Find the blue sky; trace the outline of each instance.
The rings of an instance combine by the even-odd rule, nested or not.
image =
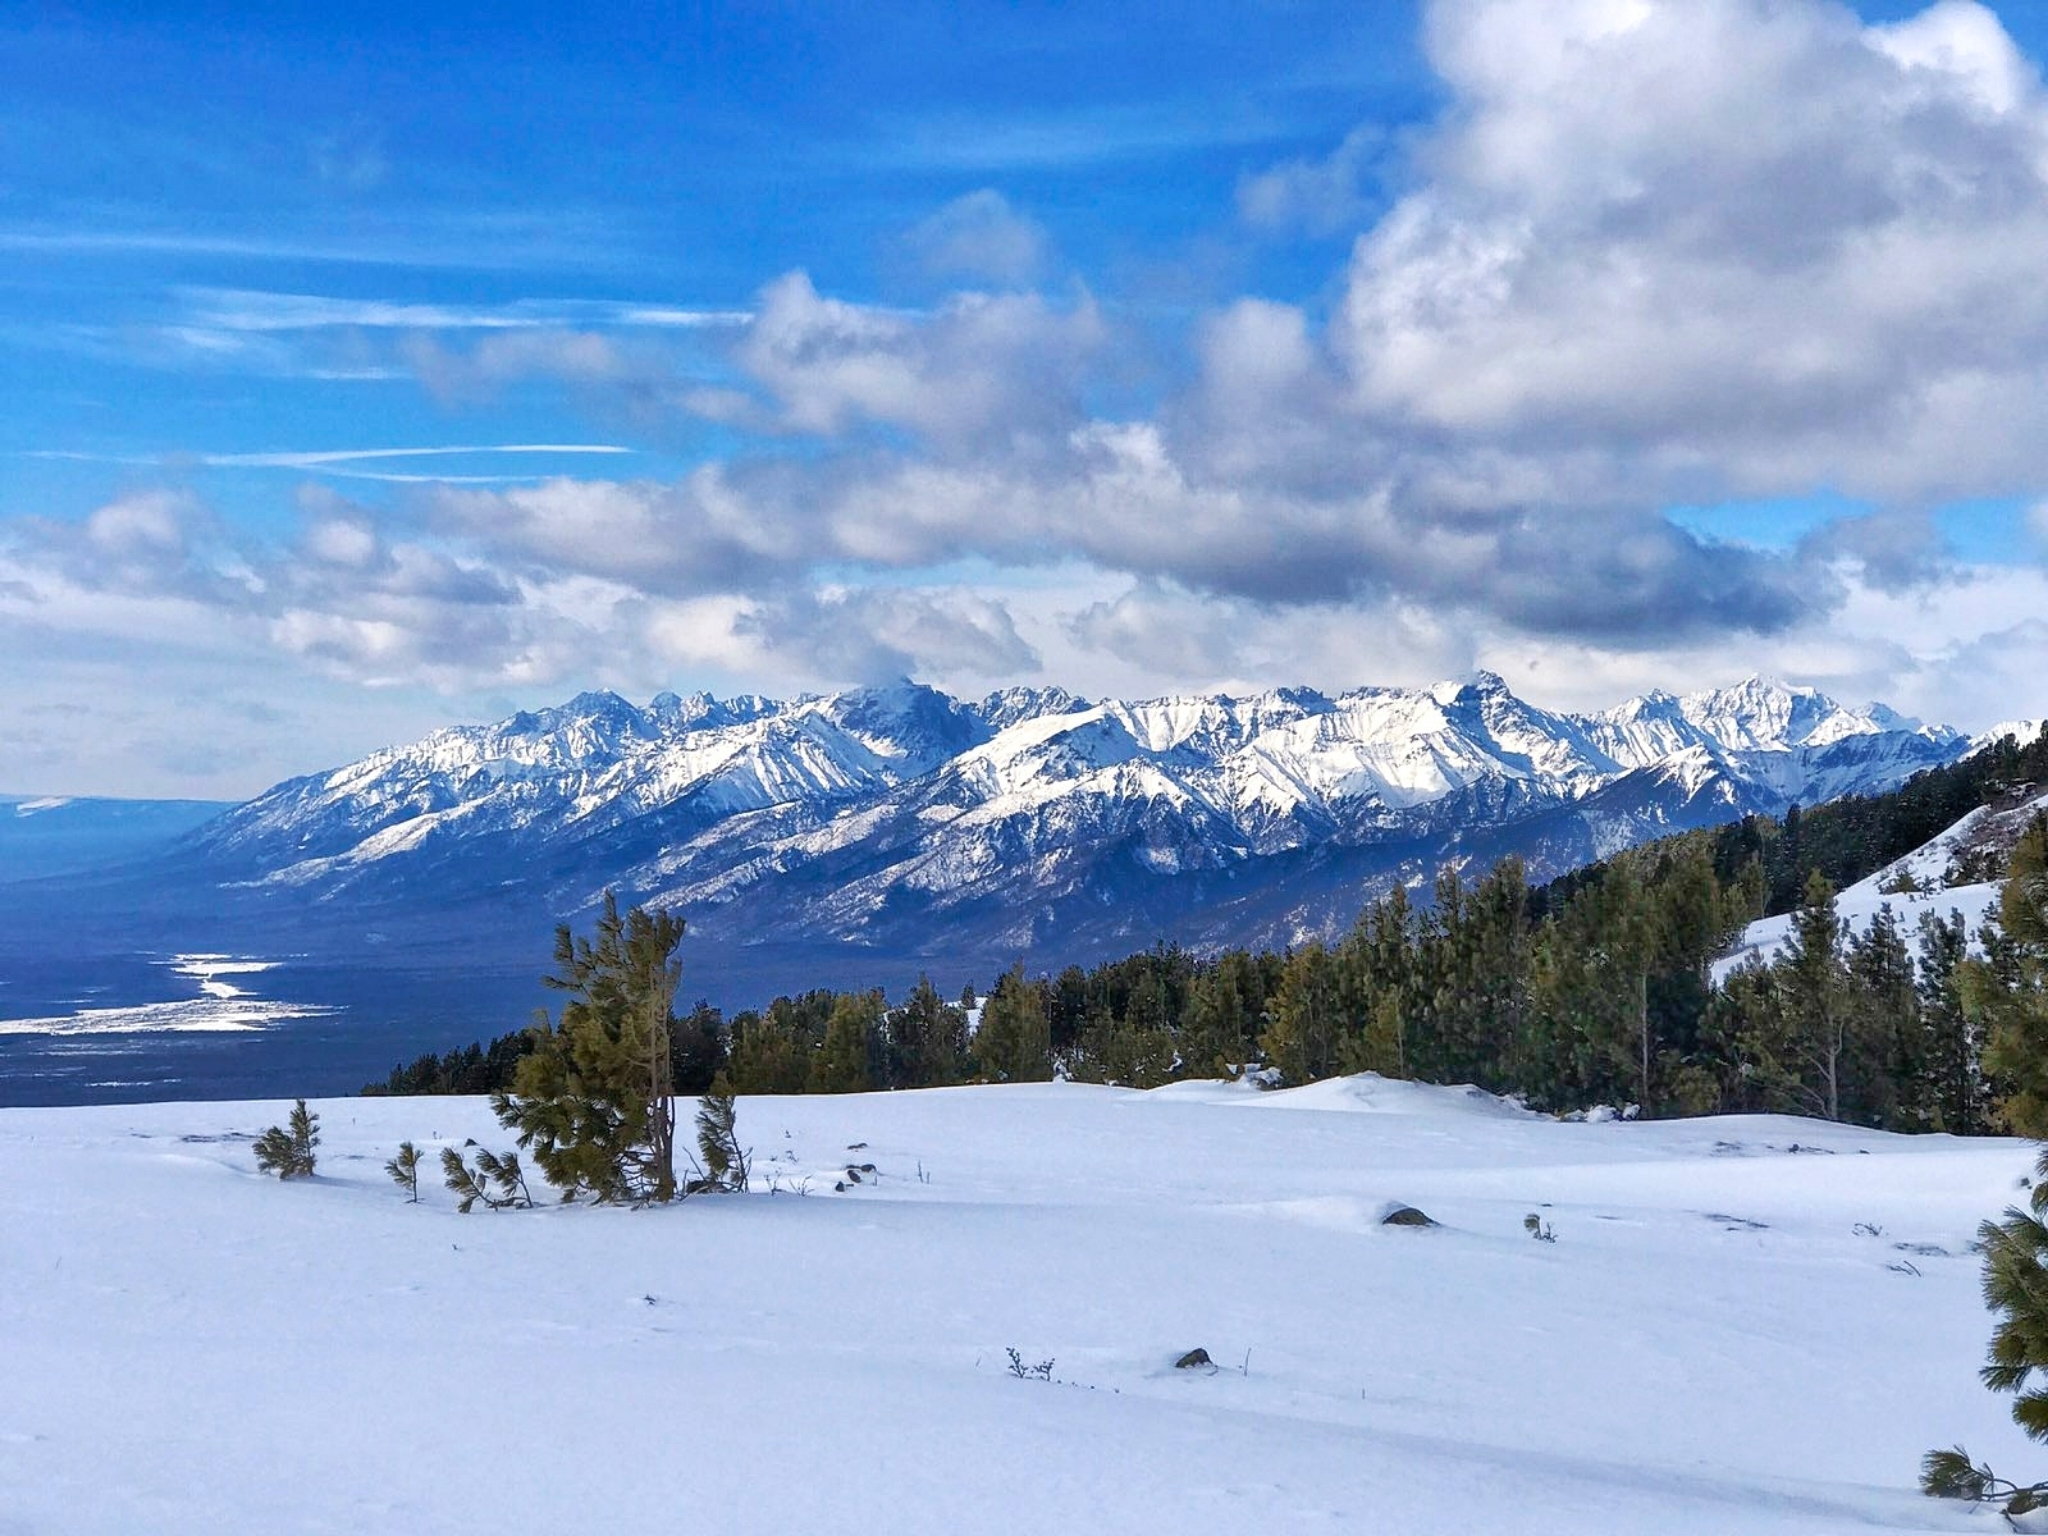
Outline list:
[[[1050,681],[1087,693],[1421,681],[1486,665],[1541,702],[1577,708],[1766,671],[1971,725],[2045,712],[2048,302],[2032,295],[2048,262],[2048,20],[2037,7],[1627,0],[1454,0],[1443,4],[1209,6],[282,7],[54,8],[0,28],[0,789],[234,796],[446,723],[552,701],[584,687],[818,690],[908,673],[962,691]]]

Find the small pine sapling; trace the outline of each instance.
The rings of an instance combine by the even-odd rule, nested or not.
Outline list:
[[[1553,1228],[1536,1213],[1529,1213],[1524,1220],[1524,1229],[1534,1239],[1541,1242],[1554,1243],[1556,1238]]]
[[[1921,1464],[1921,1490],[1932,1497],[2003,1503],[2005,1515],[2016,1516],[2031,1512],[2048,1502],[2048,1483],[2018,1485],[1995,1475],[1987,1464],[1975,1463],[1965,1449],[1959,1446],[1948,1450],[1928,1452]]]
[[[316,1157],[313,1149],[320,1140],[317,1114],[310,1112],[304,1100],[298,1099],[288,1121],[288,1129],[274,1125],[265,1130],[254,1143],[253,1150],[259,1171],[276,1174],[281,1180],[297,1177],[311,1177],[315,1172]]]
[[[466,1215],[479,1203],[493,1211],[534,1205],[516,1152],[509,1151],[501,1156],[480,1147],[476,1154],[476,1167],[472,1171],[457,1148],[443,1148],[441,1158],[445,1185],[458,1196],[458,1211]]]
[[[1019,1351],[1012,1346],[1005,1350],[1008,1357],[1010,1374],[1017,1379],[1051,1381],[1055,1361],[1049,1358],[1034,1365],[1026,1365]]]
[[[419,1157],[418,1149],[409,1140],[402,1142],[396,1154],[385,1165],[385,1172],[408,1194],[408,1203],[418,1203],[419,1197],[418,1187]]]
[[[701,1166],[701,1176],[691,1182],[690,1192],[746,1191],[748,1182],[750,1155],[738,1145],[736,1134],[736,1107],[730,1082],[721,1072],[700,1100],[695,1122]]]
[[[477,1168],[498,1192],[502,1206],[532,1207],[534,1203],[524,1177],[523,1168],[516,1151],[510,1150],[499,1156],[485,1149],[479,1149],[476,1155]]]

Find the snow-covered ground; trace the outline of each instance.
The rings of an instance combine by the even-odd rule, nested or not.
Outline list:
[[[2048,1470],[1975,1377],[1989,1330],[1969,1242],[2032,1164],[2021,1143],[1886,1136],[1786,1118],[1559,1124],[1472,1093],[1355,1078],[1284,1093],[1194,1083],[1143,1094],[1069,1084],[740,1102],[740,1130],[756,1151],[756,1193],[640,1212],[577,1207],[459,1216],[438,1183],[410,1207],[381,1172],[397,1141],[507,1144],[481,1100],[327,1101],[317,1180],[284,1185],[255,1175],[247,1139],[289,1106],[214,1102],[0,1113],[0,1533],[686,1531],[766,1536],[1012,1532],[1746,1533],[2004,1529],[1999,1519],[1912,1492],[1920,1453],[1959,1440],[2011,1476]],[[1443,1224],[1432,1231],[1380,1226],[1388,1202],[1414,1202]],[[1012,1377],[1007,1349],[1052,1366],[1050,1382]],[[1175,1357],[1200,1345],[1222,1368],[1176,1372]],[[880,1176],[834,1194],[847,1164],[874,1164]],[[1524,1233],[1531,1211],[1552,1225],[1554,1244]]]
[[[1960,913],[1973,940],[1984,919],[1998,908],[2003,882],[1996,881],[1923,891],[1883,892],[1875,876],[1844,889],[1837,897],[1837,915],[1854,934],[1867,930],[1882,908],[1889,905],[1909,948],[1917,952],[1921,917],[1930,912],[1945,921]],[[1781,914],[1749,923],[1737,945],[1713,963],[1714,980],[1724,980],[1729,972],[1753,959],[1769,964],[1784,949],[1795,921],[1795,914]]]
[[[1866,930],[1882,908],[1889,905],[1910,947],[1917,949],[1919,924],[1928,912],[1944,920],[1960,913],[1971,936],[1999,906],[2003,879],[1950,886],[1943,884],[1962,858],[1974,850],[1992,850],[2000,867],[2014,842],[2034,815],[2048,812],[2048,794],[2000,809],[1977,807],[1923,845],[1839,892],[1837,914],[1854,933]],[[1768,964],[1781,952],[1791,932],[1794,915],[1781,914],[1749,924],[1738,943],[1713,966],[1716,981],[1753,958]]]

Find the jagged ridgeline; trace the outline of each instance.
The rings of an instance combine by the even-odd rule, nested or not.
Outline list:
[[[1537,882],[1659,835],[1886,789],[1972,749],[1962,733],[1763,681],[1679,698],[1656,692],[1595,715],[1543,711],[1484,674],[1439,686],[1088,702],[1056,690],[1014,690],[967,703],[912,683],[793,701],[662,696],[643,708],[606,693],[485,726],[452,729],[330,772],[284,783],[193,834],[148,890],[204,893],[249,921],[410,933],[575,919],[598,889],[686,916],[696,949],[822,949],[881,961],[871,974],[914,975],[921,957],[947,957],[990,975],[1017,956],[1036,968],[1109,958],[1166,935],[1199,950],[1341,936],[1366,896],[1423,882],[1444,862],[1481,870],[1514,853]]]
[[[1165,943],[1111,962],[1032,977],[1014,966],[985,998],[943,999],[926,980],[895,1006],[879,993],[813,989],[725,1019],[702,1005],[675,1028],[677,1084],[706,1083],[722,1067],[740,1094],[845,1091],[1068,1076],[1140,1087],[1257,1066],[1290,1084],[1349,1070],[1477,1085],[1557,1110],[1634,1103],[1650,1114],[1788,1110],[1903,1129],[1986,1130],[2002,1088],[1983,1073],[1983,1014],[1965,1007],[1957,976],[1967,950],[1963,920],[1936,914],[1912,933],[1887,918],[1846,937],[1832,907],[1835,887],[1871,876],[1979,806],[2007,807],[2048,783],[2048,732],[2024,746],[2010,738],[1887,793],[1660,838],[1537,887],[1512,856],[1474,882],[1449,867],[1413,898],[1404,887],[1370,903],[1343,937],[1282,950],[1238,947],[1203,955]],[[1783,955],[1715,982],[1712,962],[1786,889],[1796,889],[1794,934]],[[386,1091],[428,1091],[518,1053],[517,1036],[394,1071]],[[2004,847],[1961,855],[2003,864]]]

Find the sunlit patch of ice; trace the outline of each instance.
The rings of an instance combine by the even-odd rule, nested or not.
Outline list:
[[[177,955],[164,962],[176,975],[202,979],[223,975],[254,974],[276,969],[281,962],[213,953],[189,953]]]
[[[279,962],[213,953],[178,954],[164,964],[177,975],[197,980],[203,993],[216,999],[227,1000],[247,995],[247,990],[219,978],[225,975],[253,975],[275,969]]]
[[[158,1033],[227,1033],[259,1031],[284,1021],[330,1014],[336,1010],[318,1005],[272,1001],[252,995],[247,989],[218,978],[224,975],[249,976],[276,969],[280,962],[222,954],[190,952],[157,962],[177,976],[197,983],[200,997],[123,1006],[80,1008],[66,1015],[0,1020],[0,1035],[95,1036]]]
[[[321,1006],[239,997],[207,997],[170,1002],[77,1011],[69,1016],[0,1020],[0,1035],[44,1035],[59,1036],[179,1032],[224,1033],[257,1031],[283,1021],[325,1015],[334,1011]]]

